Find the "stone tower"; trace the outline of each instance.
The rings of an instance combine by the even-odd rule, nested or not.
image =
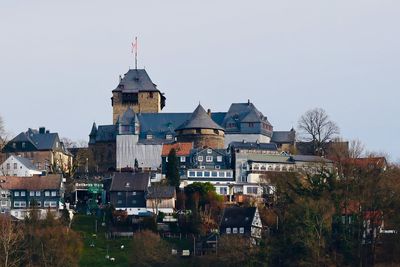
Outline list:
[[[199,104],[188,120],[176,129],[177,137],[177,142],[193,142],[194,148],[202,148],[207,147],[211,148],[216,149],[224,148],[224,137],[225,133],[223,128],[221,127],[211,119],[210,114],[208,114],[200,104]]]
[[[112,92],[113,95],[111,99],[113,110],[113,124],[117,124],[118,118],[122,117],[125,111],[130,108],[136,113],[157,113],[161,111],[165,105],[165,95],[159,91],[156,86],[151,80],[145,69],[131,69],[124,75],[123,79],[121,76],[118,86]]]

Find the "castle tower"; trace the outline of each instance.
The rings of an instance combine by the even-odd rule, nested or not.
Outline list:
[[[130,108],[137,113],[157,113],[161,111],[165,105],[165,101],[166,99],[163,93],[158,90],[156,84],[153,83],[147,73],[145,69],[130,69],[120,81],[116,89],[113,90],[111,99],[113,110],[113,124],[117,124],[118,117],[122,117],[125,111]]]
[[[224,148],[224,137],[225,133],[223,128],[221,127],[211,119],[210,114],[208,114],[200,104],[198,106],[192,114],[188,121],[187,121],[176,129],[178,142],[193,142],[195,148],[202,148],[207,147],[211,148],[216,149]]]

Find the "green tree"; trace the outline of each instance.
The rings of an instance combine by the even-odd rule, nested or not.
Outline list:
[[[167,166],[166,175],[168,183],[168,184],[177,188],[179,187],[180,183],[180,176],[179,172],[178,159],[176,155],[176,151],[175,149],[171,149],[168,155],[168,159]]]

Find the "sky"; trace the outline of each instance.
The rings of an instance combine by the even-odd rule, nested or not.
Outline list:
[[[9,132],[17,134],[28,129],[43,126],[73,140],[87,140],[93,122],[104,124],[112,124],[111,91],[118,85],[118,77],[134,67],[134,58],[131,52],[131,43],[136,35],[139,39],[138,67],[146,69],[150,77],[168,99],[163,112],[192,112],[199,103],[213,111],[227,111],[231,103],[252,101],[277,130],[289,130],[304,112],[315,107],[322,107],[340,127],[342,137],[347,140],[359,139],[372,151],[389,153],[391,161],[400,161],[400,123],[396,117],[400,112],[400,74],[400,0],[346,0],[324,1],[318,0],[204,1],[133,1],[74,0],[68,1],[41,0],[31,1],[0,1],[0,113]]]

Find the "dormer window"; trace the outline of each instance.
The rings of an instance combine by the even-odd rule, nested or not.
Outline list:
[[[24,149],[26,145],[25,142],[22,142],[22,148]]]
[[[167,134],[165,138],[168,140],[172,140],[173,139],[173,135],[171,134]]]
[[[146,137],[147,140],[149,140],[153,139],[153,135],[151,134],[147,134]]]
[[[207,154],[212,154],[212,149],[207,149]]]
[[[130,183],[128,182],[126,182],[125,187],[130,187]]]
[[[16,143],[13,143],[12,145],[15,150],[16,147]]]

